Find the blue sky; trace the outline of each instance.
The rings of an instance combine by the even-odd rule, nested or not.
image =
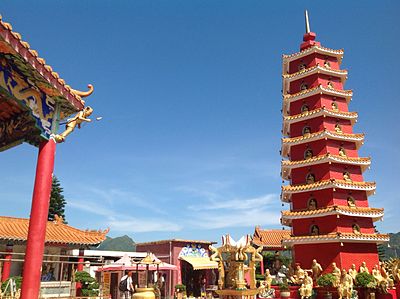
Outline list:
[[[102,121],[86,125],[57,147],[55,173],[61,181],[67,201],[66,213],[69,224],[81,228],[111,228],[110,236],[127,234],[137,241],[177,238],[219,240],[222,234],[229,233],[235,238],[254,231],[255,224],[267,228],[281,228],[279,221],[281,206],[279,198],[281,182],[280,174],[281,102],[281,54],[297,52],[304,32],[303,10],[308,7],[312,29],[324,46],[337,49],[344,48],[345,52],[342,68],[350,70],[346,88],[355,90],[350,110],[360,112],[355,131],[366,133],[366,141],[359,155],[372,157],[372,167],[365,175],[365,179],[377,182],[377,194],[370,197],[370,206],[385,207],[385,219],[377,225],[382,232],[398,232],[400,227],[397,217],[400,197],[397,185],[400,173],[398,108],[400,28],[398,1],[343,1],[328,2],[314,1],[84,1],[3,1],[0,5],[1,15],[74,89],[84,89],[89,82],[95,86],[95,92],[86,102],[95,108],[95,116],[103,116]],[[0,214],[21,217],[29,217],[37,154],[37,148],[24,144],[0,154]]]

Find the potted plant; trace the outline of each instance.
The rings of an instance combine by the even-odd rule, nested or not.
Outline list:
[[[280,294],[281,297],[289,298],[290,296],[290,289],[288,284],[287,281],[285,281],[279,284]]]
[[[374,298],[375,298],[375,293],[377,286],[376,280],[375,280],[374,276],[366,272],[361,272],[356,275],[355,284],[359,287],[363,289],[365,295],[365,299]]]
[[[91,277],[89,273],[85,271],[79,271],[75,273],[75,282],[79,282],[82,284],[81,295],[81,296],[94,297],[99,295],[99,284],[97,283],[95,278]]]
[[[333,274],[329,273],[323,275],[318,278],[317,283],[318,285],[324,293],[324,297],[327,299],[332,299],[332,294],[331,290],[334,286],[336,283],[336,278]]]
[[[186,286],[183,284],[179,284],[175,285],[175,298],[177,299],[181,299],[186,297]]]

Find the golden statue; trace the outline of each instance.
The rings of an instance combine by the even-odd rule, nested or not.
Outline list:
[[[341,274],[341,272],[339,268],[337,267],[335,262],[333,262],[332,265],[332,272],[333,276],[337,279],[336,280],[334,284],[334,287],[338,287],[340,282]]]
[[[317,209],[317,203],[315,199],[313,198],[309,200],[308,207],[309,210],[313,210]]]
[[[369,271],[367,265],[366,267],[366,262],[362,262],[362,263],[359,269],[359,273],[365,272],[369,274]]]
[[[259,291],[259,296],[263,298],[267,298],[270,290],[271,288],[272,281],[273,279],[270,273],[269,269],[266,269],[265,274],[265,278],[264,280],[260,282],[260,285],[258,289]]]
[[[347,157],[345,149],[342,147],[340,147],[338,153],[340,157]]]
[[[311,297],[313,288],[313,279],[310,277],[309,276],[307,272],[305,272],[303,282],[299,290],[299,291],[301,298],[302,299]]]
[[[353,233],[358,235],[361,234],[360,228],[357,224],[353,224],[352,227]],[[361,269],[361,267],[359,268]],[[361,272],[361,270],[359,271]]]
[[[314,281],[317,281],[318,279],[321,275],[323,270],[321,265],[318,263],[316,259],[313,259],[312,264],[311,271],[312,269],[312,277]]]
[[[347,200],[348,206],[352,208],[355,208],[356,207],[354,198],[350,196],[347,198]]]
[[[308,174],[306,178],[306,184],[311,184],[315,182],[315,176],[312,174]]]
[[[72,118],[68,119],[67,123],[66,124],[66,130],[60,134],[56,135],[55,136],[55,140],[57,143],[64,142],[66,137],[71,133],[72,133],[77,125],[79,129],[80,128],[82,123],[85,122],[91,122],[91,119],[87,118],[93,113],[93,109],[89,106],[86,106],[83,110],[79,112]]]
[[[339,110],[337,105],[336,102],[332,102],[331,106],[333,111],[336,112],[340,111]]]
[[[340,125],[338,124],[336,124],[335,127],[335,132],[338,133],[343,133]]]
[[[350,176],[350,173],[346,171],[346,172],[343,173],[343,180],[347,182],[352,182],[352,180]]]
[[[310,111],[309,110],[309,109],[308,105],[304,104],[303,106],[302,104],[301,111],[302,113]]]
[[[319,235],[319,227],[316,225],[312,225],[311,230],[311,235]]]
[[[311,134],[311,130],[310,127],[306,126],[308,127],[304,127],[303,130],[303,136],[309,136]]]
[[[328,60],[325,60],[324,63],[324,67],[330,69],[331,68],[330,63]]]
[[[334,86],[333,84],[330,80],[327,84],[328,89],[329,88],[332,88],[333,90]]]
[[[344,269],[343,268],[341,274],[340,278],[340,282],[338,288],[339,299],[342,299],[343,297],[347,299],[350,299],[352,294],[353,288],[353,279],[351,275],[347,274],[346,270]]]
[[[301,268],[300,264],[297,264],[293,274],[290,278],[291,281],[296,284],[302,284],[305,276],[305,271]]]
[[[349,269],[348,274],[353,278],[353,282],[355,282],[356,275],[358,274],[355,264],[352,264],[351,268]]]

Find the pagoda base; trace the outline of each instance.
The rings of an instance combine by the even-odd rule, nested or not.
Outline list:
[[[241,290],[229,289],[226,289],[222,290],[217,290],[216,292],[219,296],[222,299],[256,299],[258,292],[259,294],[259,289],[249,289]]]

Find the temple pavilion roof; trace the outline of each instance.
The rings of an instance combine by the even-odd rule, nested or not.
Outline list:
[[[362,171],[366,171],[364,170],[371,165],[371,158],[357,157],[348,157],[328,154],[313,157],[308,159],[302,160],[293,161],[287,160],[283,160],[281,163],[281,174],[283,179],[289,179],[292,169],[314,165],[325,163],[336,163],[352,165],[356,165],[360,166]]]
[[[357,150],[363,142],[364,138],[364,134],[353,134],[341,133],[330,131],[324,129],[324,130],[317,132],[301,136],[290,138],[282,138],[282,149],[281,154],[284,158],[288,155],[291,146],[310,142],[322,139],[330,139],[342,141],[346,141],[355,142]]]
[[[327,179],[329,180],[324,180],[309,184],[289,185],[282,186],[281,199],[284,202],[291,202],[291,195],[293,194],[311,191],[314,191],[327,189],[334,188],[350,190],[355,190],[366,191],[368,196],[374,193],[376,188],[376,182],[361,182],[349,181],[334,179]]]
[[[319,73],[324,74],[331,76],[333,76],[340,77],[343,84],[344,84],[347,78],[348,73],[347,70],[343,70],[328,68],[317,64],[317,65],[307,68],[291,74],[283,74],[282,77],[288,82],[289,82],[303,78],[310,75]]]
[[[351,121],[351,125],[354,125],[359,115],[355,112],[336,111],[330,110],[325,107],[315,109],[291,116],[284,116],[283,121],[283,131],[285,135],[289,130],[289,126],[294,123],[301,121],[303,121],[317,117],[323,116],[327,117],[331,117],[349,120]]]
[[[374,222],[380,220],[384,215],[384,209],[382,208],[358,207],[338,206],[334,205],[329,207],[311,210],[291,211],[287,210],[281,212],[282,215],[281,220],[282,224],[291,226],[292,219],[301,219],[321,217],[332,215],[339,215],[350,216],[372,218]]]
[[[290,237],[291,232],[288,230],[281,230],[275,229],[264,230],[262,229],[258,226],[256,226],[255,231],[253,235],[253,241],[252,239],[253,244],[254,244],[258,246],[262,246],[267,250],[268,248],[273,249],[278,249],[282,248],[282,244],[281,243],[282,239]]]
[[[346,242],[353,243],[378,243],[376,244],[384,243],[389,241],[389,234],[365,234],[345,233],[335,232],[330,234],[320,235],[293,236],[291,236],[281,241],[284,246],[290,246],[298,244],[305,244],[328,243]]]
[[[35,83],[40,89],[51,97],[60,97],[66,100],[64,104],[67,106],[69,105],[71,110],[78,111],[83,109],[84,103],[81,97],[81,94],[87,94],[73,89],[62,79],[58,73],[54,71],[52,67],[46,63],[45,59],[41,58],[36,50],[32,49],[31,48],[28,42],[22,40],[22,37],[20,33],[14,31],[11,24],[3,21],[0,15],[0,53],[7,54],[13,56],[16,64],[26,64],[22,67],[28,72],[36,71],[40,76],[33,76],[39,80]],[[88,88],[92,89],[92,85]]]
[[[82,230],[75,228],[63,223],[62,217],[56,217],[56,221],[48,221],[46,228],[46,244],[55,244],[71,246],[94,246],[99,244],[105,240],[108,229],[103,231],[99,230]],[[19,218],[0,216],[0,242],[15,243],[25,243],[28,235],[29,219],[25,218]]]
[[[341,62],[343,57],[344,51],[343,49],[336,50],[324,47],[319,45],[315,45],[315,46],[310,47],[303,50],[302,51],[291,54],[286,55],[284,54],[283,53],[282,58],[284,62],[288,62],[293,61],[306,56],[313,53],[316,53],[329,56],[333,56],[337,58],[340,64]]]
[[[283,97],[283,112],[284,116],[288,115],[288,105],[292,102],[312,96],[319,94],[323,94],[344,98],[349,102],[352,98],[353,94],[352,90],[342,90],[336,89],[329,87],[325,87],[320,84],[319,85],[308,89],[302,90],[300,92],[292,94],[284,94]]]

